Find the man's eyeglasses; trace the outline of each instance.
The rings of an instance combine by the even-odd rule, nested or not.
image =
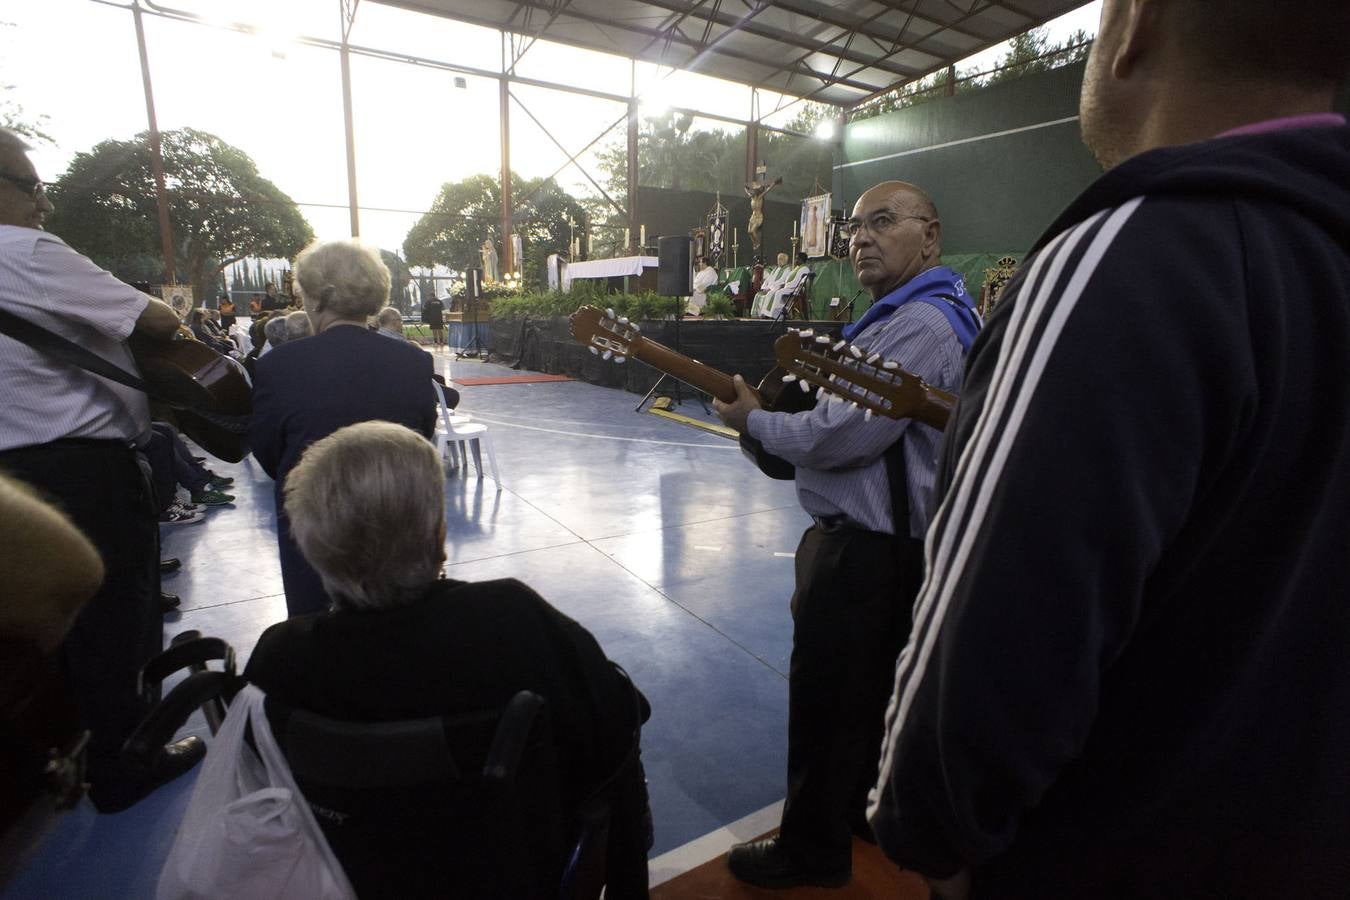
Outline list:
[[[0,178],[10,182],[28,195],[35,201],[40,197],[44,195],[45,189],[42,181],[14,175],[0,171]]]
[[[935,220],[930,217],[915,215],[898,216],[888,213],[878,213],[866,222],[856,219],[850,219],[843,226],[844,233],[850,238],[854,237],[865,228],[874,236],[890,231],[902,221],[913,219],[927,223]]]

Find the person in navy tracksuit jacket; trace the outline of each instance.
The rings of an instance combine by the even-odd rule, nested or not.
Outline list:
[[[880,845],[893,860],[928,877],[939,898],[1350,897],[1350,127],[1330,109],[1347,64],[1350,4],[1106,0],[1083,87],[1084,138],[1109,170],[1051,226],[1010,286],[973,347],[938,481],[943,498],[927,537],[927,572],[888,710],[881,768],[868,812]]]

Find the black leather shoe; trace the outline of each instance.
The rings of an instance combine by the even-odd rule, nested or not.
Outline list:
[[[833,869],[821,869],[807,866],[793,856],[780,843],[778,837],[738,844],[728,854],[728,866],[733,875],[742,881],[758,887],[770,889],[783,889],[800,886],[841,887],[849,882],[852,868],[848,865]]]
[[[162,614],[166,614],[175,610],[181,605],[181,598],[175,594],[164,592],[160,592],[160,610]]]
[[[99,779],[91,786],[89,794],[91,800],[100,813],[115,813],[130,808],[158,788],[192,769],[206,754],[206,743],[199,737],[194,735],[166,745],[154,758],[148,767],[121,765],[122,772],[115,780]]]
[[[181,560],[178,558],[170,558],[166,559],[161,559],[159,563],[159,572],[162,574],[167,574],[178,570],[181,566]]]

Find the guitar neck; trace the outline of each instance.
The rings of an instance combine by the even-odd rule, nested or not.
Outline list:
[[[945,429],[957,399],[955,395],[930,386],[925,385],[925,397],[923,403],[913,414],[914,419],[941,431]]]
[[[732,377],[661,344],[645,338],[633,344],[630,350],[631,356],[687,384],[724,402],[731,403],[737,398]]]

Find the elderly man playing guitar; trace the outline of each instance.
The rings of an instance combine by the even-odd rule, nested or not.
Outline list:
[[[20,137],[0,128],[0,469],[44,492],[94,544],[107,571],[102,586],[82,610],[59,651],[85,727],[91,731],[88,776],[91,800],[104,813],[122,809],[193,766],[206,751],[201,739],[193,736],[168,746],[151,761],[133,764],[120,757],[121,746],[144,712],[137,690],[138,669],[161,648],[162,626],[159,605],[157,521],[151,490],[138,459],[136,445],[149,435],[150,418],[146,395],[54,358],[11,336],[16,325],[36,325],[89,351],[122,370],[136,370],[125,340],[134,335],[153,341],[170,341],[180,324],[171,307],[128,286],[41,229],[52,208]]]
[[[738,845],[728,855],[730,870],[743,881],[769,889],[803,885],[840,886],[851,877],[851,835],[871,836],[864,815],[867,791],[875,779],[884,714],[896,658],[910,631],[910,608],[923,574],[921,541],[928,523],[940,431],[916,420],[869,416],[833,396],[805,412],[768,412],[739,375],[734,402],[714,401],[718,415],[748,443],[793,466],[800,503],[815,521],[803,536],[796,552],[796,588],[791,602],[794,636],[789,678],[788,791],[778,836]],[[872,295],[874,303],[860,321],[844,329],[844,336],[866,355],[881,354],[936,389],[954,391],[960,383],[964,355],[980,326],[959,274],[940,265],[941,225],[933,203],[920,188],[901,182],[885,182],[860,196],[849,221],[850,255],[859,281]]]

